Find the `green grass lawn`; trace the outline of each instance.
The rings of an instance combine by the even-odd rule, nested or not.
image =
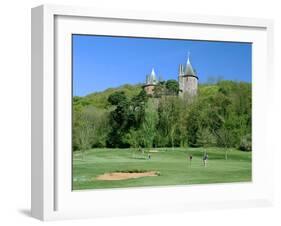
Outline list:
[[[73,190],[88,189],[115,188],[151,186],[178,185],[215,183],[242,182],[251,181],[251,153],[239,151],[234,149],[228,149],[228,160],[225,160],[225,153],[223,149],[215,148],[209,148],[205,149],[201,148],[160,148],[151,150],[157,150],[158,152],[149,153],[146,150],[144,154],[134,149],[94,149],[86,151],[84,155],[80,152],[74,152],[73,157]],[[104,181],[95,179],[97,176],[106,173],[120,171],[127,171],[130,170],[158,171],[160,176],[131,179],[115,181]],[[207,150],[209,158],[207,167],[204,167],[202,161],[204,150]],[[191,166],[188,159],[188,154],[192,154],[193,158]],[[148,159],[148,154],[151,154],[151,160]]]

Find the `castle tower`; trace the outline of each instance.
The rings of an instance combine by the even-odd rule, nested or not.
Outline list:
[[[152,95],[154,92],[154,88],[158,83],[158,81],[156,77],[156,72],[155,74],[154,67],[151,72],[151,73],[146,76],[146,82],[144,86],[143,87],[146,92],[148,95]]]
[[[183,97],[187,96],[188,97],[192,97],[197,95],[198,85],[198,77],[192,66],[190,62],[190,57],[188,53],[188,57],[187,62],[185,66],[181,65],[179,67],[179,73],[178,77],[179,83],[179,90],[180,88],[179,96]]]

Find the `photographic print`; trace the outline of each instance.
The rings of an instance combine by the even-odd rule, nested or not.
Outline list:
[[[237,182],[250,182],[252,178],[252,60],[252,43],[176,39],[106,36],[73,34],[72,39],[72,189],[76,190],[178,185],[207,184]]]

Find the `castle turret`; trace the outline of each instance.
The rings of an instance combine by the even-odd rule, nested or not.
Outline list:
[[[145,91],[146,91],[147,94],[152,95],[154,92],[154,88],[158,83],[158,81],[156,77],[156,74],[153,67],[152,70],[150,74],[146,76],[146,82],[144,86],[143,86]]]
[[[184,68],[182,64],[180,64],[179,67],[179,72],[178,79],[179,85],[180,95],[183,89],[183,80],[184,72]]]
[[[179,77],[178,75],[179,83],[179,87],[180,91],[179,95],[182,97],[186,96],[191,97],[192,97],[197,95],[198,85],[198,77],[196,73],[191,64],[190,60],[190,56],[188,55],[187,63],[186,63],[185,67],[182,65],[179,66]]]

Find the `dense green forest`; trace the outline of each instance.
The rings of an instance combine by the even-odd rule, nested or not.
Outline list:
[[[136,85],[126,85],[116,88],[112,88],[108,89],[103,92],[94,93],[84,97],[73,97],[73,150],[85,150],[97,147],[102,148],[106,147],[111,148],[127,148],[131,147],[136,148],[142,147],[146,148],[159,147],[208,147],[212,146],[228,148],[233,147],[238,148],[244,151],[251,151],[251,83],[228,81],[220,81],[215,84],[203,84],[199,85],[197,97],[191,99],[181,98],[177,96],[178,90],[177,81],[171,80],[167,81],[162,81],[155,91],[154,96],[148,96],[142,88],[140,84]]]

